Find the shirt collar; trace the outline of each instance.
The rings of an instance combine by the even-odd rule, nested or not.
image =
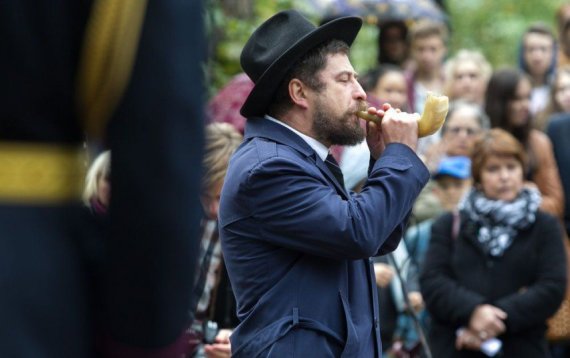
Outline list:
[[[287,128],[302,138],[317,154],[324,162],[329,153],[329,149],[323,144],[317,140],[300,132],[297,130],[281,121],[274,118],[268,115],[265,115],[265,119],[267,119],[273,122],[281,125]]]

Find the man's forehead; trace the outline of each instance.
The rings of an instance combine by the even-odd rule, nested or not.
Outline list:
[[[322,72],[326,72],[330,73],[334,75],[339,75],[347,73],[353,75],[357,75],[357,74],[352,65],[347,55],[343,53],[338,53],[336,54],[332,54],[327,57],[327,63],[325,67]]]

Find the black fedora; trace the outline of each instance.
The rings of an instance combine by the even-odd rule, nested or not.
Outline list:
[[[287,10],[278,13],[266,21],[253,33],[243,49],[240,59],[241,66],[245,72],[255,84],[240,111],[244,117],[263,116],[272,99],[278,86],[294,63],[309,51],[322,43],[331,39],[336,39],[346,42],[350,47],[362,25],[362,20],[358,17],[346,17],[335,19],[317,27],[295,10]]]

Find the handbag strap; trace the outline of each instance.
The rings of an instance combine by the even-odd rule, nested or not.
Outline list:
[[[454,242],[458,239],[460,230],[461,220],[459,211],[457,209],[453,210],[452,215],[453,221],[452,219],[451,236]]]
[[[213,252],[219,236],[218,233],[218,226],[216,221],[215,229],[211,231],[209,235],[208,246],[205,252],[199,268],[199,275],[194,287],[192,298],[191,313],[192,317],[195,318],[197,312],[196,312],[199,302],[204,290]],[[207,222],[203,225],[207,226]]]

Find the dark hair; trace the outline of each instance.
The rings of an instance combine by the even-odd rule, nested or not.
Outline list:
[[[528,138],[531,128],[531,123],[530,119],[524,127],[512,127],[509,122],[509,101],[514,100],[516,96],[516,91],[519,84],[522,80],[528,77],[518,70],[511,68],[506,68],[495,71],[492,75],[487,86],[485,102],[485,111],[489,118],[492,128],[499,127],[509,132],[513,135],[525,146],[527,146]]]
[[[475,143],[472,155],[471,156],[471,171],[474,183],[475,184],[480,184],[481,180],[481,172],[488,159],[493,156],[504,157],[514,157],[521,165],[524,173],[526,172],[527,160],[525,151],[521,143],[512,135],[508,132],[498,128],[494,128],[482,135]]]
[[[399,67],[395,65],[389,64],[383,64],[369,71],[363,76],[359,80],[364,90],[368,92],[374,90],[379,80],[387,74],[392,73],[397,73],[404,74],[403,70]]]
[[[388,22],[382,23],[378,26],[379,31],[378,42],[378,62],[380,65],[391,64],[400,66],[402,61],[398,62],[397,59],[390,58],[388,53],[383,49],[388,40],[387,37],[388,32],[386,31],[390,28],[396,28],[401,31],[402,41],[406,43],[406,46],[408,46],[408,28],[405,22],[401,21],[392,21]]]
[[[339,40],[333,39],[322,44],[312,49],[292,65],[290,70],[279,85],[272,101],[268,109],[268,114],[276,118],[280,116],[290,108],[293,104],[289,95],[289,91],[288,87],[291,80],[297,78],[310,88],[316,91],[320,91],[324,88],[325,84],[320,81],[319,76],[320,71],[324,69],[327,63],[327,55],[342,53],[348,55],[349,53],[349,46],[344,42]]]

